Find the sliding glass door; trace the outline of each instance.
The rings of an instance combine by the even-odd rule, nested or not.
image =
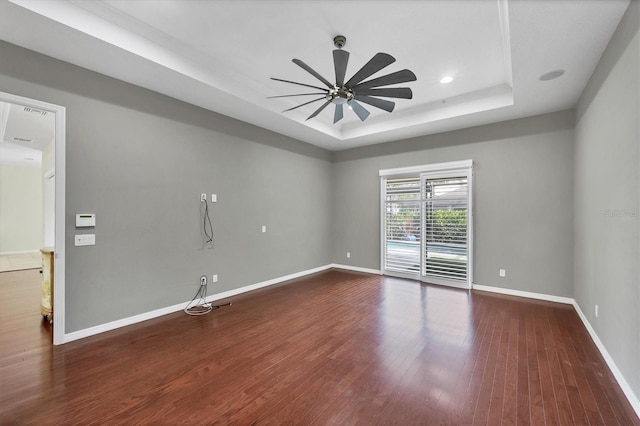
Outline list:
[[[424,216],[422,221],[424,236],[421,276],[423,280],[437,283],[466,286],[468,279],[468,182],[466,176],[430,177],[427,173],[421,177],[424,190],[423,205]]]
[[[470,288],[472,280],[472,261],[471,178],[471,161],[427,166],[420,168],[381,170],[382,184],[382,269],[384,274],[420,279],[427,282],[466,288]]]
[[[385,265],[384,269],[391,272],[406,275],[414,275],[419,273],[421,263],[420,259],[422,231],[421,210],[421,186],[420,177],[388,179],[386,183],[386,199],[384,203],[385,228],[384,226],[385,254],[384,259]]]

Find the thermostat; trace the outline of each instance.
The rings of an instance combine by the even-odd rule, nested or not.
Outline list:
[[[96,219],[95,214],[76,214],[76,226],[77,228],[82,227],[95,227],[96,223]]]

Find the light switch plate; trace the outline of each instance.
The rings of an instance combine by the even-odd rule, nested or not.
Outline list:
[[[84,246],[95,245],[95,234],[77,234],[74,238],[74,245],[77,246]]]

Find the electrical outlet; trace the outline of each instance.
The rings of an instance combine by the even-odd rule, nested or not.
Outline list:
[[[265,225],[263,225],[262,228],[262,233],[266,233],[266,229],[267,230]]]
[[[350,258],[350,252],[347,252],[347,258]]]
[[[599,308],[597,304],[595,306],[595,317],[598,318],[599,312]]]
[[[217,201],[217,194],[213,194],[212,192],[211,197],[211,201],[212,203],[216,203]]]
[[[213,274],[212,278],[212,282],[214,283],[218,282],[218,276],[217,274]]]
[[[502,277],[506,277],[506,270],[504,269],[500,269],[499,272],[499,276]]]
[[[201,286],[205,286],[207,283],[207,278],[204,274],[203,277],[202,275],[200,279],[201,285]]]
[[[201,202],[205,202],[206,200],[206,195],[205,193],[201,193],[201,197],[200,200]]]

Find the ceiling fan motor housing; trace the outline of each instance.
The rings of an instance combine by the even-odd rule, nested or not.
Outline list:
[[[330,90],[328,94],[326,95],[326,99],[334,104],[344,104],[352,100],[355,96],[353,91],[343,86],[341,87],[334,86],[334,89]]]

